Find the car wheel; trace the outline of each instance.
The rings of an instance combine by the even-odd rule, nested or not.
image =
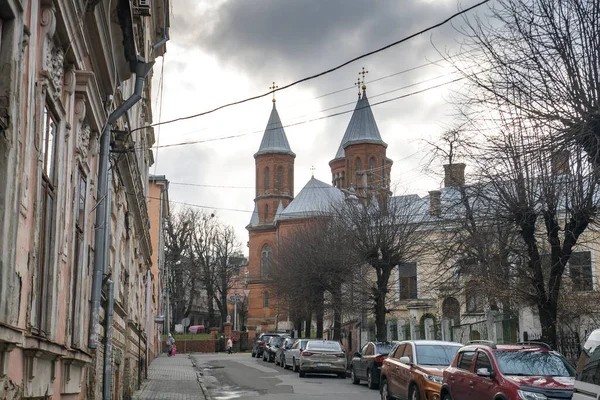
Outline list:
[[[280,365],[283,369],[287,369],[286,360],[285,362],[285,357],[283,354],[281,357]]]
[[[443,396],[442,400],[452,400],[452,395],[451,397],[450,393],[445,393]]]
[[[275,365],[279,365],[280,363],[280,358],[278,361],[275,357]]]
[[[409,393],[409,399],[412,400],[420,400],[420,393],[418,389],[418,387],[413,385],[414,386],[411,386]]]
[[[295,359],[293,359],[293,372],[299,372],[298,366],[296,364]]]
[[[372,389],[376,389],[378,385],[373,380],[372,373],[370,369],[368,370],[367,371],[367,384],[368,388]]]
[[[263,352],[263,356],[262,359],[263,357],[263,362],[267,362],[266,354]]]
[[[354,368],[351,368],[351,379],[353,384],[358,384],[360,383],[360,379],[357,378],[355,374]]]
[[[251,355],[252,358],[255,358],[256,357],[256,353],[252,352]]]
[[[305,372],[301,370],[299,370],[299,377],[305,377]]]
[[[381,393],[381,400],[391,400],[392,398],[390,394],[389,393],[389,389],[387,379],[383,378],[381,382],[380,395]]]

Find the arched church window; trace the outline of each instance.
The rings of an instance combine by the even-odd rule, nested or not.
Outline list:
[[[291,194],[293,191],[293,167],[291,164],[288,168],[288,189],[290,192]]]
[[[265,214],[264,221],[267,222],[269,215],[269,206],[267,205],[265,205]]]
[[[371,157],[369,161],[369,165],[371,181],[372,180],[374,179],[375,165],[375,158],[373,157]]]
[[[270,188],[270,172],[269,167],[266,167],[265,170],[265,190],[271,189]]]
[[[278,190],[282,190],[283,184],[283,167],[281,166],[279,166],[277,170],[277,188]]]
[[[265,291],[263,294],[263,306],[264,308],[268,308],[269,306],[269,295],[268,291]]]
[[[357,157],[355,162],[356,166],[356,173],[358,174],[360,173],[362,168],[361,166],[361,162],[360,158]]]
[[[261,277],[266,280],[269,276],[270,271],[272,262],[272,250],[270,245],[267,244],[263,246],[261,253]]]

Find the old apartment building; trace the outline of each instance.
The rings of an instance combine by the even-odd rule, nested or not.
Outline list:
[[[169,24],[169,1],[125,0],[0,0],[0,329],[0,399],[40,398],[69,399],[128,398],[142,379],[148,364],[159,349],[159,317],[162,308],[158,270],[153,271],[151,231],[159,231],[163,214],[151,220],[147,200],[154,133],[148,126],[152,120],[150,85],[153,61],[165,53]]]

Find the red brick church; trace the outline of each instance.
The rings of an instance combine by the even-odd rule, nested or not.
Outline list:
[[[344,195],[340,189],[354,188],[358,194],[389,193],[392,162],[386,155],[387,144],[382,140],[366,94],[366,86],[363,85],[354,111],[334,158],[330,162],[332,185],[322,182],[312,177],[294,198],[294,162],[296,155],[291,149],[273,99],[273,108],[258,151],[254,154],[256,173],[256,192],[254,212],[248,225],[249,239],[248,289],[250,290],[248,302],[248,327],[253,337],[253,331],[262,332],[291,329],[285,305],[280,303],[274,293],[269,293],[268,282],[279,237],[285,237],[290,228],[306,222],[307,218],[313,217],[332,201],[343,199]]]

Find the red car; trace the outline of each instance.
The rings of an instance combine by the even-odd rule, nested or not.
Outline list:
[[[562,355],[550,349],[546,344],[530,342],[511,345],[497,345],[492,342],[478,341],[470,343],[459,350],[450,367],[444,371],[441,393],[442,400],[466,400],[470,399],[485,400],[526,400],[571,399],[573,393],[575,370]]]

